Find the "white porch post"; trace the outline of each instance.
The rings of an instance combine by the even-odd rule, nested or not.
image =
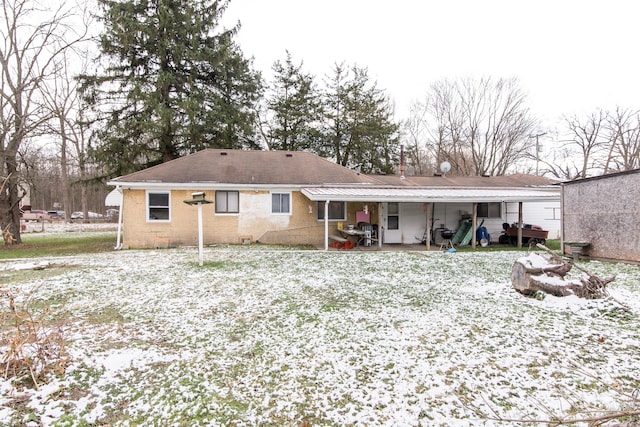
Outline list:
[[[475,249],[476,247],[476,237],[477,217],[477,211],[478,203],[474,201],[472,209],[473,212],[472,215],[472,248]]]
[[[329,205],[330,201],[326,199],[325,203],[324,216],[324,241],[325,251],[328,251],[329,247],[329,211]]]
[[[122,246],[121,237],[122,228],[123,212],[123,199],[124,201],[123,193],[120,187],[118,185],[116,188],[120,194],[120,202],[118,218],[117,236],[117,240],[115,249],[120,250]]]
[[[425,242],[427,251],[430,251],[431,239],[431,234],[434,230],[431,230],[431,217],[432,215],[430,203],[426,203],[424,204],[424,208],[426,215],[426,234],[425,232],[426,237]]]
[[[383,215],[382,208],[383,204],[382,202],[378,202],[378,237],[377,235],[378,241],[378,246],[381,250],[383,244],[382,240],[383,232]]]

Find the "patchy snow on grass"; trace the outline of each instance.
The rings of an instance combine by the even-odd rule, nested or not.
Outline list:
[[[39,233],[59,235],[61,233],[96,232],[116,231],[118,226],[117,223],[109,222],[95,222],[85,223],[81,221],[73,222],[67,222],[60,220],[56,220],[54,221],[47,221],[41,222],[31,221],[22,223],[23,228],[21,233],[28,235],[33,233],[38,235]]]
[[[72,361],[64,375],[50,378],[45,392],[0,378],[0,424],[67,425],[87,423],[117,425],[295,425],[305,419],[312,425],[501,425],[496,419],[548,419],[550,415],[578,417],[586,411],[619,410],[626,405],[624,395],[640,388],[640,343],[638,339],[640,303],[640,272],[637,266],[592,262],[585,266],[600,276],[616,274],[618,279],[609,285],[611,295],[631,309],[625,312],[614,299],[584,300],[574,297],[534,299],[521,296],[510,284],[511,268],[522,252],[448,253],[298,251],[256,245],[206,248],[204,267],[197,266],[197,250],[192,248],[104,253],[73,257],[71,268],[16,286],[49,307],[66,325],[65,333]],[[5,263],[5,270],[25,262]]]

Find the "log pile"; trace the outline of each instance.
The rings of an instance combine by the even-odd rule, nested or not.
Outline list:
[[[512,283],[517,291],[525,295],[531,295],[540,291],[556,296],[563,296],[574,295],[584,298],[590,299],[603,298],[608,296],[606,285],[613,281],[615,277],[604,279],[598,277],[577,266],[575,267],[587,274],[576,279],[566,279],[565,277],[576,264],[566,262],[543,245],[536,245],[547,251],[551,257],[545,257],[537,253],[532,253],[525,257],[521,257],[513,264],[511,277]]]

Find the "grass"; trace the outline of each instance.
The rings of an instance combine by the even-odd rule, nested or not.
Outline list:
[[[64,256],[111,251],[114,247],[116,238],[115,232],[94,232],[90,233],[82,232],[80,233],[54,234],[50,235],[33,233],[22,235],[22,243],[17,245],[5,245],[0,247],[0,259],[35,258],[49,256]],[[475,250],[469,246],[455,248],[460,251],[465,252],[481,251],[486,252],[523,250],[528,252],[529,248],[526,244],[520,249],[516,248],[511,245],[502,245],[494,244],[487,247],[478,246]],[[549,249],[560,250],[560,240],[547,240],[546,245]],[[312,246],[301,246],[282,247],[281,249],[309,250],[316,249]],[[209,263],[208,267],[215,269],[222,266]]]
[[[499,244],[495,242],[490,245],[483,247],[478,244],[475,250],[470,245],[466,246],[456,246],[456,250],[464,252],[468,252],[481,251],[485,252],[508,251],[529,251],[529,244],[523,244],[522,248],[518,248],[512,245],[508,244]],[[561,247],[560,240],[553,240],[549,239],[551,240],[546,240],[545,246],[552,250],[560,250]]]
[[[93,232],[91,233],[73,233],[58,235],[32,234],[22,236],[22,243],[15,245],[5,245],[0,248],[0,259],[34,258],[50,256],[64,256],[111,251],[114,247],[116,238],[115,232]]]
[[[56,276],[48,275],[49,268],[30,272],[35,307],[49,303],[52,315],[66,321],[72,363],[64,375],[53,377],[48,389],[58,391],[46,397],[22,386],[22,395],[0,404],[1,424],[93,425],[299,425],[303,419],[314,425],[490,425],[482,418],[495,413],[508,418],[542,418],[539,401],[549,406],[549,414],[571,415],[613,400],[615,390],[601,390],[594,381],[565,366],[571,364],[615,381],[616,390],[635,390],[638,386],[637,317],[621,318],[605,315],[618,307],[611,302],[555,303],[551,296],[544,302],[523,297],[512,290],[508,279],[513,261],[523,253],[485,253],[485,247],[465,254],[337,251],[292,251],[258,245],[206,248],[204,267],[196,267],[197,252],[192,248],[151,251],[126,251],[69,257],[69,268],[57,268]],[[640,272],[631,266],[593,262],[589,269],[619,275],[615,287],[625,301],[634,301]],[[560,408],[556,403],[566,394],[570,402]],[[54,420],[46,417],[56,410],[65,414]],[[569,404],[582,400],[586,403],[574,408]]]

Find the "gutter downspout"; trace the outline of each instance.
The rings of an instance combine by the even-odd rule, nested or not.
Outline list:
[[[121,235],[122,230],[123,214],[123,194],[120,186],[117,186],[116,189],[120,194],[120,203],[118,219],[117,240],[114,250],[121,250],[122,248]]]
[[[326,199],[325,203],[324,216],[324,241],[325,251],[328,251],[329,247],[328,239],[329,227],[329,219],[328,221],[329,214],[329,205],[330,201]]]

